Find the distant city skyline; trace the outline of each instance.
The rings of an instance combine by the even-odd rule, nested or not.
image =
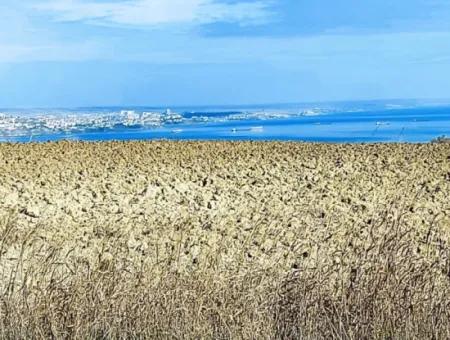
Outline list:
[[[327,1],[323,0],[255,0],[251,1],[219,0],[27,0],[21,1],[5,0],[0,6],[0,107],[165,106],[202,105],[239,105],[263,103],[284,103],[415,98],[449,98],[450,70],[450,2],[441,0],[404,0],[392,1],[368,0],[363,2],[356,0]]]

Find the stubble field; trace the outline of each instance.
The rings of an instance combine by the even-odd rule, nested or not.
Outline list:
[[[90,143],[61,142],[44,144],[0,144],[0,338],[60,338],[269,339],[307,339],[334,338],[345,339],[450,338],[450,144],[335,145],[294,143],[226,142],[132,142]]]

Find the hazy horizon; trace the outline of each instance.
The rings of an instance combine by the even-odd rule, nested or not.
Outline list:
[[[322,101],[306,101],[292,102],[242,103],[228,104],[224,103],[212,104],[193,103],[173,105],[169,104],[157,104],[135,105],[131,104],[111,105],[72,106],[20,106],[0,107],[0,110],[50,110],[67,109],[71,110],[96,109],[116,109],[120,108],[139,109],[187,109],[192,108],[203,109],[222,109],[220,108],[229,109],[238,108],[242,109],[259,108],[279,108],[291,106],[293,107],[298,106],[306,107],[309,105],[327,105],[334,104],[338,105],[351,104],[402,104],[414,104],[418,106],[445,106],[450,105],[450,98],[380,98],[376,99],[362,99]]]

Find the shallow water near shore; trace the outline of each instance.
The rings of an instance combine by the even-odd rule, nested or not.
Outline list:
[[[120,140],[152,140],[159,139],[182,140],[253,140],[355,143],[388,142],[428,142],[437,137],[450,135],[450,105],[444,102],[432,103],[394,101],[340,103],[264,105],[252,107],[178,107],[172,111],[161,108],[131,107],[64,109],[54,109],[0,110],[0,142],[39,142],[63,140],[99,141]]]

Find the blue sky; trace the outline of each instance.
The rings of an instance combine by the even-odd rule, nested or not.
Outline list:
[[[239,104],[395,98],[448,98],[450,86],[450,2],[446,0],[257,0],[250,1],[220,0],[1,0],[0,5],[0,107],[126,105]]]

